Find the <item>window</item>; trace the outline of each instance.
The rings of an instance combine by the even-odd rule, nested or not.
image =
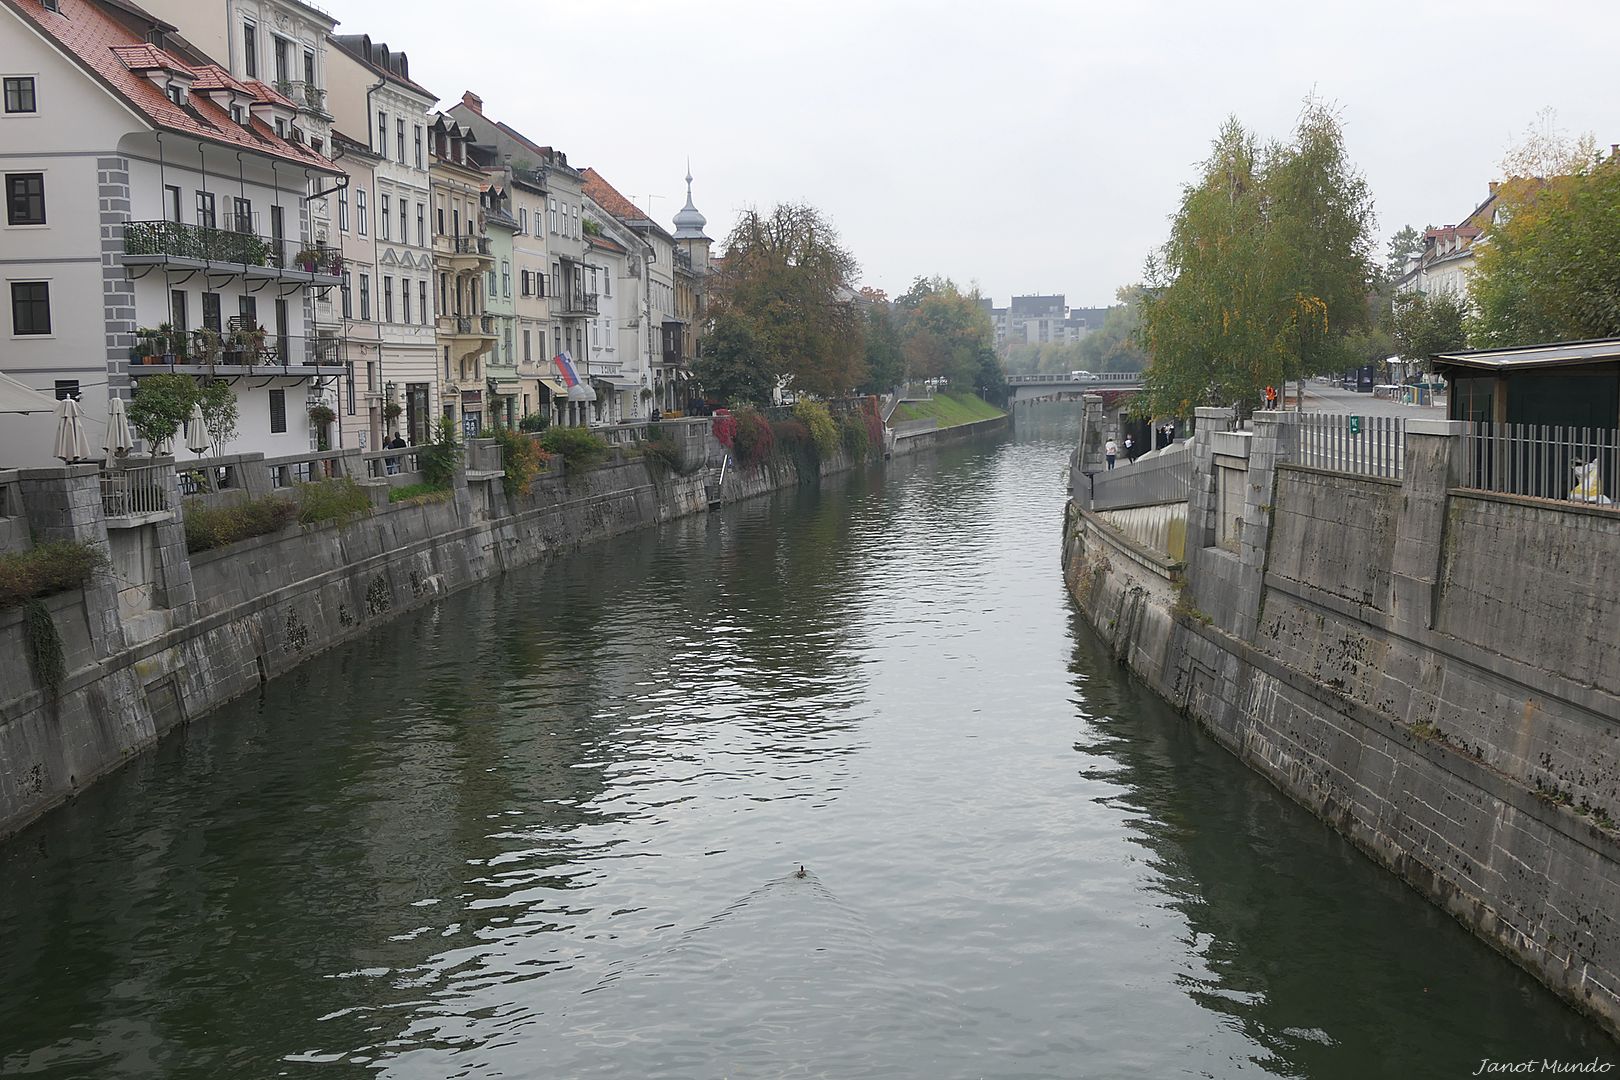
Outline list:
[[[352,319],[353,315],[352,306],[351,273],[345,269],[342,276],[341,295],[341,302],[342,314],[345,319]]]
[[[364,236],[368,234],[368,221],[366,199],[366,191],[363,187],[356,190],[356,212],[357,218],[356,227],[359,235]]]
[[[165,185],[165,213],[168,220],[177,223],[181,222],[181,190],[178,186]]]
[[[5,77],[4,82],[4,111],[9,114],[20,113],[36,113],[37,107],[35,81],[34,77]]]
[[[80,400],[81,393],[79,380],[54,380],[55,399],[60,400],[71,399],[76,401]]]
[[[183,332],[189,329],[188,308],[188,301],[187,294],[182,290],[176,289],[171,291],[171,323],[176,330]]]
[[[447,290],[448,274],[442,272],[439,277],[439,306],[438,308],[439,314],[443,315],[447,313]]]
[[[304,80],[306,84],[306,97],[309,90],[315,88],[316,84],[315,63],[315,54],[311,51],[306,49],[303,53]]]
[[[377,144],[375,148],[379,156],[386,159],[388,155],[388,135],[387,116],[384,111],[379,110],[377,114]]]
[[[179,84],[172,82],[165,85],[165,93],[171,102],[177,105],[184,105],[185,101],[184,92]]]
[[[504,359],[509,366],[513,360],[513,330],[509,323],[504,329]]]
[[[381,239],[390,240],[391,226],[390,194],[382,193],[380,197],[380,207],[379,222]]]
[[[396,144],[397,160],[402,165],[406,163],[406,155],[405,122],[402,118],[396,120]]]
[[[5,180],[8,225],[42,225],[46,223],[45,203],[43,184],[43,173],[6,173]]]
[[[245,233],[254,232],[253,214],[250,200],[240,197],[233,197],[232,203],[233,209],[233,220],[230,227],[235,231]]]
[[[410,281],[406,279],[401,279],[400,295],[401,301],[401,323],[408,324],[412,323]]]
[[[222,332],[221,296],[217,293],[211,292],[205,292],[202,296],[202,326],[218,333]]]
[[[392,323],[394,311],[393,306],[393,288],[394,280],[391,275],[384,275],[382,279],[383,285],[383,306],[381,314],[382,321]]]
[[[256,38],[256,26],[251,22],[245,22],[243,29],[243,52],[244,72],[248,78],[257,78]]]
[[[287,432],[286,413],[286,389],[271,389],[269,393],[270,433],[283,433]]]
[[[487,292],[490,299],[496,298],[497,294],[496,272],[492,269],[487,272]]]
[[[503,295],[509,298],[512,296],[512,288],[510,264],[509,261],[503,260],[501,264],[502,287]]]
[[[339,227],[341,231],[348,232],[350,227],[349,220],[349,203],[347,186],[339,188],[338,195]]]
[[[414,149],[415,153],[414,157],[416,169],[421,169],[425,168],[424,162],[423,143],[423,129],[421,125],[415,125],[414,130]]]
[[[519,208],[519,232],[523,234],[527,234],[528,228],[528,216],[526,208]]]
[[[200,191],[196,192],[197,224],[209,228],[216,228],[215,198],[211,193]]]
[[[17,335],[49,335],[51,331],[49,304],[49,287],[47,282],[11,282],[11,291],[13,322],[13,333]]]
[[[520,296],[525,297],[531,295],[530,272],[526,270],[520,270]]]
[[[419,317],[422,324],[426,325],[429,321],[428,286],[425,279],[417,282],[418,288],[418,303]]]
[[[558,230],[557,223],[557,206],[555,198],[548,200],[548,228],[550,233],[556,234]]]
[[[531,330],[525,327],[522,333],[522,345],[523,361],[528,364],[532,359],[531,338]]]
[[[272,34],[273,46],[274,72],[276,81],[282,85],[290,81],[288,46],[287,40]]]
[[[442,205],[436,208],[437,220],[437,235],[445,235],[445,215],[444,208]]]
[[[243,111],[239,105],[232,104],[230,108],[230,113],[232,121],[240,126],[246,126],[244,123],[244,115]]]
[[[360,320],[370,320],[371,316],[370,297],[370,278],[368,274],[361,272],[359,278]]]
[[[459,206],[453,206],[451,210],[451,218],[453,229],[453,235],[460,236],[460,215]]]
[[[417,246],[427,246],[425,235],[425,208],[423,204],[419,202],[416,205],[416,220]]]
[[[399,229],[398,238],[401,243],[409,243],[408,218],[408,203],[404,198],[400,198],[399,203]]]

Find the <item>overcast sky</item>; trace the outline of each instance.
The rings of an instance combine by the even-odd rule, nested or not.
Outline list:
[[[1380,244],[1401,224],[1455,224],[1482,199],[1507,147],[1549,106],[1568,133],[1594,132],[1602,145],[1620,140],[1620,97],[1612,85],[1620,6],[1611,1],[1356,3],[1127,2],[1111,5],[1015,0],[984,2],[693,0],[684,3],[637,0],[460,5],[438,0],[322,0],[347,33],[365,32],[409,53],[413,77],[451,104],[468,88],[484,97],[486,113],[596,169],[665,224],[684,202],[683,174],[690,156],[696,201],[719,241],[741,208],[807,201],[827,212],[862,265],[862,280],[897,295],[919,274],[950,276],[1004,302],[1012,293],[1063,292],[1074,307],[1106,304],[1120,284],[1135,281],[1223,118],[1232,113],[1263,137],[1286,137],[1307,93],[1339,106],[1350,153],[1375,193]]]

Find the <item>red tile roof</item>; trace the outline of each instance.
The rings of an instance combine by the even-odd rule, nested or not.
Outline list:
[[[609,183],[593,168],[585,168],[582,173],[582,191],[606,211],[625,221],[651,221],[650,217]]]
[[[620,253],[627,253],[627,249],[611,239],[606,237],[586,234],[585,239],[588,245],[605,250]]]
[[[55,44],[153,127],[288,160],[310,168],[335,173],[341,171],[327,159],[305,146],[281,139],[264,121],[250,117],[248,128],[233,121],[228,111],[201,94],[188,96],[188,106],[175,105],[156,84],[130,67],[129,60],[142,70],[161,68],[192,76],[192,90],[228,88],[247,97],[261,99],[270,88],[250,89],[214,63],[194,67],[145,41],[134,31],[112,17],[96,0],[58,0],[59,14],[48,11],[36,0],[0,0],[5,5]]]

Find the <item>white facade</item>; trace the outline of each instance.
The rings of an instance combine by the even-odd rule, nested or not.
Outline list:
[[[40,177],[45,222],[2,226],[5,321],[0,369],[38,390],[79,394],[92,450],[101,450],[109,394],[128,397],[140,377],[170,370],[198,377],[256,366],[256,377],[234,383],[240,411],[237,437],[224,452],[306,453],[311,438],[304,401],[309,387],[337,378],[326,352],[308,337],[304,294],[322,278],[301,268],[298,261],[309,234],[300,196],[321,172],[281,158],[154,129],[148,120],[93,78],[31,24],[6,8],[0,11],[0,73],[34,80],[35,112],[0,113],[0,145],[8,148],[2,171]],[[53,464],[52,423],[49,417],[8,417],[0,425],[0,462],[10,466]],[[206,326],[227,337],[233,320],[265,327],[265,337],[233,352],[217,337],[211,356],[199,331]],[[176,257],[181,245],[208,234],[254,254],[229,259]],[[161,349],[137,331],[172,326]],[[257,100],[242,116],[271,120],[270,104]],[[48,312],[48,332],[33,332],[21,320]],[[13,289],[43,304],[18,305]],[[8,149],[23,145],[29,153],[13,156]]]

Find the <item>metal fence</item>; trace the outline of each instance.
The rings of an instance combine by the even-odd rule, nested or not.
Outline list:
[[[1143,456],[1132,463],[1127,461],[1113,469],[1092,474],[1090,488],[1091,509],[1098,510],[1164,504],[1186,501],[1191,490],[1193,459],[1189,442],[1183,442]]]
[[[163,466],[135,466],[101,473],[100,482],[101,495],[104,514],[109,517],[122,517],[170,510],[168,495],[162,474]]]
[[[1404,473],[1405,443],[1405,423],[1403,418],[1314,413],[1300,414],[1292,461],[1298,464],[1341,473],[1399,479]]]
[[[1620,468],[1620,433],[1615,430],[1518,424],[1475,424],[1465,436],[1461,486],[1478,490],[1612,506],[1620,496],[1616,489]]]

